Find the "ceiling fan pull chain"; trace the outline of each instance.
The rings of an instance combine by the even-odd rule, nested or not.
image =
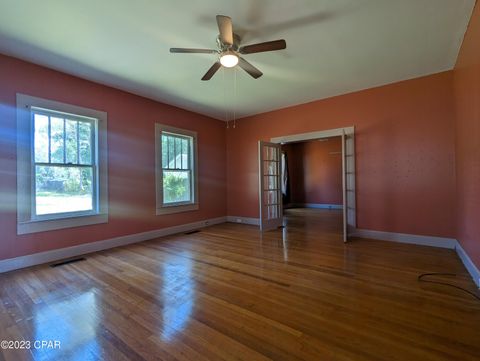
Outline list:
[[[223,91],[223,95],[224,103],[225,115],[226,127],[228,130],[229,126],[228,113],[227,102],[226,89],[227,89],[226,85],[225,76],[225,68],[222,67],[222,73]]]
[[[233,114],[233,128],[237,127],[236,126],[236,116],[237,90],[237,70],[238,69],[234,68],[234,95]]]

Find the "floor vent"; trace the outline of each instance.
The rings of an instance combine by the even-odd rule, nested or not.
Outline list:
[[[188,235],[196,233],[198,233],[201,231],[199,230],[193,230],[191,231],[186,232],[183,234]]]
[[[56,263],[51,264],[50,267],[52,267],[52,268],[68,264],[72,263],[86,260],[85,258],[81,257],[77,258],[74,258],[60,261]]]

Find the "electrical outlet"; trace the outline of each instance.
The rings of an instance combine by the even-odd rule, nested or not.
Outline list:
[[[242,219],[238,218],[236,220],[237,223],[242,223]]]

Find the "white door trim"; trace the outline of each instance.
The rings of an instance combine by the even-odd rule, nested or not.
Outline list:
[[[344,183],[342,191],[346,194],[347,204],[346,210],[347,214],[347,231],[349,235],[357,227],[356,220],[356,204],[355,159],[355,143],[354,141],[355,129],[353,125],[348,127],[340,128],[296,134],[271,138],[271,143],[278,143],[282,144],[327,138],[344,135],[346,142],[344,149],[342,149],[342,154],[345,161],[345,168],[343,173],[346,179]]]
[[[334,137],[335,136],[342,136],[342,134],[349,135],[354,135],[354,125],[349,127],[339,128],[327,130],[317,131],[305,133],[284,136],[271,138],[271,143],[286,143],[303,141]]]

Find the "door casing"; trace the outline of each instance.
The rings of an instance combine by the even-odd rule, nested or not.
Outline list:
[[[282,144],[327,138],[338,136],[344,137],[344,144],[342,144],[342,154],[343,172],[342,179],[344,179],[342,187],[344,202],[344,241],[347,241],[349,235],[353,233],[356,229],[356,203],[355,168],[355,130],[354,126],[348,127],[317,131],[283,136],[271,138],[269,142],[273,143]]]

